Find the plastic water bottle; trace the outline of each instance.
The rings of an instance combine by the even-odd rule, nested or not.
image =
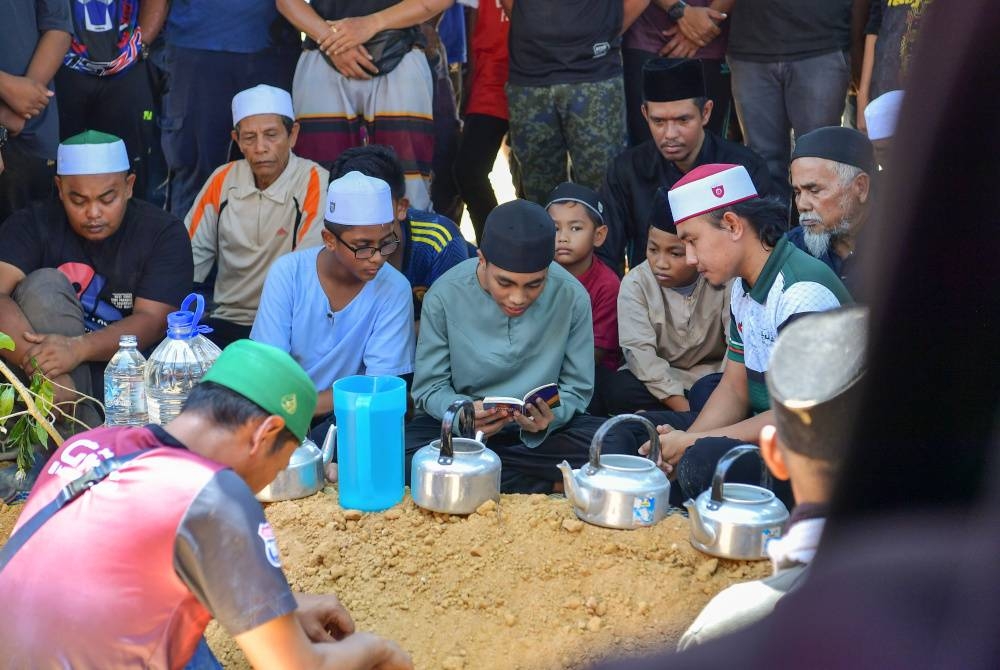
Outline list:
[[[133,335],[122,335],[119,339],[119,350],[111,359],[104,373],[104,393],[106,426],[142,426],[148,422],[147,406],[144,379],[146,360],[137,349],[137,337]]]
[[[145,374],[145,383],[150,423],[165,425],[179,414],[191,390],[220,355],[221,350],[201,333],[212,332],[208,326],[198,324],[204,312],[204,298],[197,294],[188,294],[181,306],[181,310],[169,314],[167,318],[167,336],[154,351],[147,362]],[[193,300],[197,304],[194,313],[188,309]]]

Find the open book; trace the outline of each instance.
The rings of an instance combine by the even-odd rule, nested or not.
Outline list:
[[[553,382],[536,388],[530,391],[521,399],[512,397],[494,396],[483,398],[483,409],[489,409],[494,408],[502,410],[507,414],[512,414],[516,411],[523,412],[525,405],[535,403],[536,399],[542,399],[553,409],[561,405],[558,386]]]

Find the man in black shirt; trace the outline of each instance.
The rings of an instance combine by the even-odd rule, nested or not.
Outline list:
[[[733,98],[746,143],[766,160],[776,190],[783,196],[788,196],[787,180],[791,147],[790,132],[797,138],[819,127],[840,125],[850,73],[849,58],[852,0],[740,0],[732,13],[728,58],[731,74]]]
[[[551,190],[567,180],[568,164],[572,163],[572,180],[596,190],[609,162],[625,145],[626,135],[623,78],[620,52],[621,34],[649,3],[636,0],[500,0],[510,17],[508,101],[511,151],[520,169],[520,189],[525,199],[544,205]]]
[[[4,3],[0,23],[0,222],[34,198],[43,197],[51,191],[52,181],[51,162],[55,155],[59,137],[57,102],[50,83],[70,45],[72,25],[70,3],[63,0],[17,0]]]
[[[36,369],[62,386],[100,398],[94,379],[100,379],[104,366],[117,350],[120,334],[137,335],[140,348],[148,348],[164,336],[166,315],[176,309],[192,285],[193,269],[190,241],[180,220],[131,196],[135,176],[128,173],[130,162],[122,139],[88,130],[59,144],[56,183],[60,200],[40,201],[9,216],[0,231],[0,330],[14,339],[15,350],[0,352],[6,360],[31,375]],[[56,401],[69,398],[57,386]]]
[[[716,163],[741,164],[747,169],[758,192],[763,195],[771,192],[771,182],[765,163],[757,154],[743,146],[723,139],[705,128],[711,117],[714,103],[706,97],[702,64],[696,59],[680,61],[659,58],[647,62],[643,69],[643,113],[652,135],[651,140],[620,153],[608,167],[600,195],[607,206],[605,218],[609,229],[606,243],[597,249],[598,255],[622,275],[627,255],[630,268],[645,259],[649,214],[657,189],[671,187],[695,166]]]

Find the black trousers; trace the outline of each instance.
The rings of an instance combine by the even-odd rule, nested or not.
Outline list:
[[[651,138],[647,123],[642,115],[641,106],[643,101],[642,88],[642,67],[648,61],[658,56],[654,53],[635,49],[622,49],[628,135],[630,146],[635,146]],[[732,97],[728,67],[724,59],[702,59],[705,77],[706,92],[715,105],[707,127],[725,138],[727,132],[732,109]]]
[[[502,118],[481,114],[468,114],[465,118],[463,129],[453,169],[456,182],[462,199],[468,208],[470,218],[476,234],[477,242],[481,239],[486,217],[498,204],[491,184],[488,177],[508,129],[508,122]]]
[[[2,150],[4,169],[0,176],[0,224],[14,212],[25,207],[33,200],[46,199],[54,193],[55,162],[33,156],[22,150],[15,137]]]
[[[628,369],[613,371],[597,368],[595,378],[595,399],[591,406],[591,413],[614,415],[639,411],[663,411],[664,407],[648,390],[645,385]],[[712,392],[721,380],[721,373],[713,373],[705,376],[698,380],[686,394],[692,411],[696,415],[704,406]]]
[[[229,321],[212,317],[206,320],[207,325],[213,329],[213,332],[207,334],[206,337],[216,344],[221,350],[236,340],[249,338],[252,327],[242,325]]]
[[[687,450],[677,466],[675,484],[683,495],[683,499],[695,498],[704,491],[710,488],[716,467],[722,456],[731,449],[745,442],[726,437],[713,437],[696,440]],[[745,455],[736,461],[728,471],[726,481],[755,484],[760,484],[762,480],[763,465],[759,457],[752,455]],[[687,430],[698,416],[696,412],[680,412],[658,411],[645,413],[645,416],[656,425],[667,424],[678,430]],[[766,482],[778,498],[790,509],[794,506],[794,501],[788,481],[774,480],[767,475]]]
[[[551,493],[555,482],[563,480],[556,466],[565,459],[574,468],[578,468],[588,461],[590,445],[594,435],[605,419],[588,415],[576,415],[568,424],[553,432],[536,448],[529,448],[521,442],[516,424],[503,430],[487,439],[487,446],[499,455],[502,465],[500,490],[504,493]],[[414,452],[441,437],[441,421],[426,415],[416,418],[406,425],[406,480],[409,485],[411,464]],[[602,453],[635,455],[641,443],[636,441],[635,433],[623,427],[617,427],[609,433],[602,446]]]
[[[124,141],[136,178],[133,192],[142,199],[147,194],[149,154],[154,135],[155,120],[152,89],[147,63],[139,60],[125,72],[109,77],[99,77],[79,72],[63,66],[56,72],[55,81],[59,96],[60,138],[65,139],[89,129],[116,135]]]

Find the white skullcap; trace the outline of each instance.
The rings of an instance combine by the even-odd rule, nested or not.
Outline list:
[[[896,125],[904,94],[903,90],[896,90],[885,93],[869,103],[864,112],[868,136],[871,141],[891,138],[894,134]]]
[[[368,176],[356,171],[352,171],[329,184],[324,221],[335,224],[357,226],[381,225],[395,221],[392,196],[389,185],[383,180]]]
[[[236,126],[240,121],[249,116],[261,114],[277,114],[291,119],[295,118],[291,96],[286,90],[263,84],[241,91],[235,95],[232,102],[233,125]]]
[[[58,146],[57,155],[57,174],[62,176],[104,174],[130,171],[131,164],[123,140],[113,135],[92,130],[88,130],[67,139]]]
[[[683,221],[727,206],[758,197],[755,187],[745,167],[741,165],[731,164],[706,164],[695,168],[690,171],[668,191],[668,200],[675,225]]]

